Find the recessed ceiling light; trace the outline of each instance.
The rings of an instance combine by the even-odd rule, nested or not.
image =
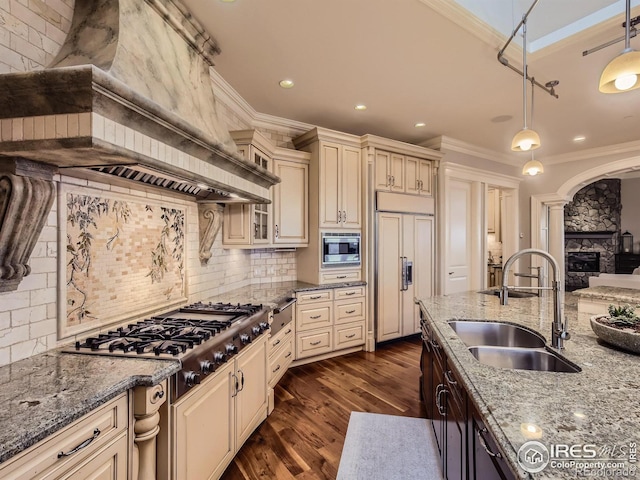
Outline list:
[[[581,142],[585,140],[587,138],[583,135],[577,135],[579,136],[575,136],[573,139],[574,142]]]
[[[292,80],[288,79],[284,79],[280,81],[279,84],[282,88],[288,89],[293,87],[294,86],[294,82]]]
[[[426,125],[427,124],[423,122],[419,122],[414,125],[417,128],[425,127]]]
[[[363,104],[359,104],[355,106],[355,110],[357,110],[362,111],[367,109],[367,106]]]

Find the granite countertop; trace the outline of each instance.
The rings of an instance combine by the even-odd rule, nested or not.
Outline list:
[[[575,290],[573,294],[580,297],[604,300],[617,304],[624,303],[636,304],[640,303],[640,289],[625,288],[608,286],[596,286]]]
[[[3,462],[64,427],[125,391],[136,386],[152,386],[169,377],[180,370],[180,362],[176,360],[145,359],[141,358],[65,353],[58,349],[0,367],[0,404],[4,406],[0,414],[0,463]],[[350,282],[326,285],[316,285],[303,282],[291,281],[254,284],[206,299],[206,301],[238,303],[258,303],[272,308],[297,291],[311,291],[321,289],[365,285],[367,282]]]
[[[599,341],[591,329],[588,314],[577,314],[576,297],[570,293],[565,293],[565,314],[571,336],[560,354],[583,369],[578,373],[555,373],[496,368],[479,363],[446,322],[451,319],[501,320],[526,326],[542,334],[549,344],[553,314],[553,306],[551,298],[510,298],[508,306],[500,306],[496,296],[472,292],[444,296],[417,299],[430,318],[434,334],[442,344],[451,366],[459,375],[470,395],[505,454],[514,472],[518,472],[523,478],[560,479],[577,477],[575,468],[554,466],[550,464],[540,473],[528,474],[518,467],[517,458],[518,449],[531,438],[527,436],[526,423],[538,426],[542,435],[537,440],[549,448],[553,444],[583,445],[590,444],[596,445],[599,458],[608,458],[611,450],[623,456],[610,461],[622,461],[637,474],[636,464],[627,462],[630,442],[640,443],[640,378],[640,356],[618,350]],[[614,474],[599,478],[622,478]]]
[[[54,350],[0,367],[0,403],[3,407],[0,411],[0,463],[4,461],[73,422],[111,399],[133,387],[155,385],[179,370],[181,364],[176,361],[62,353]]]

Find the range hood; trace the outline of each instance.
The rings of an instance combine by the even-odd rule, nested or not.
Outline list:
[[[66,169],[89,169],[105,173],[114,172],[106,167],[126,166],[135,170],[152,169],[159,178],[165,176],[196,187],[197,193],[211,193],[222,201],[269,203],[269,188],[280,180],[273,174],[240,156],[220,114],[210,79],[209,70],[219,49],[216,43],[191,16],[183,5],[174,0],[77,0],[70,32],[60,52],[49,67],[41,71],[0,75],[0,155],[24,158]]]
[[[30,270],[28,262],[55,197],[54,174],[58,172],[111,182],[125,182],[133,188],[159,187],[194,196],[198,203],[200,234],[200,258],[205,263],[211,255],[210,249],[221,223],[221,202],[269,203],[269,188],[280,180],[277,176],[240,156],[221,116],[212,87],[210,71],[219,48],[178,0],[76,0],[70,33],[57,56],[45,70],[23,73],[0,74],[0,292],[14,290]]]

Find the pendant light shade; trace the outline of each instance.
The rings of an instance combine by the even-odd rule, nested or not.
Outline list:
[[[599,91],[603,93],[620,93],[640,88],[640,52],[630,48],[630,34],[631,20],[630,16],[631,8],[630,4],[632,0],[626,0],[625,39],[625,48],[621,54],[609,62],[601,74],[599,85]]]
[[[522,173],[524,175],[535,176],[535,175],[544,173],[544,168],[542,163],[532,158],[524,165]]]
[[[512,141],[511,150],[516,151],[527,151],[536,149],[540,147],[540,138],[537,132],[533,130],[528,128],[524,128],[515,135]]]
[[[599,86],[599,91],[603,93],[618,93],[640,88],[640,52],[630,48],[624,50],[622,54],[613,59],[604,69],[601,76]]]

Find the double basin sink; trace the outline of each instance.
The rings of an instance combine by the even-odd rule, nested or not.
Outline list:
[[[544,337],[533,331],[514,324],[492,321],[453,320],[448,322],[449,326],[453,329],[467,347],[471,354],[481,363],[496,367],[551,372],[578,373],[581,369],[557,354],[547,349]]]

